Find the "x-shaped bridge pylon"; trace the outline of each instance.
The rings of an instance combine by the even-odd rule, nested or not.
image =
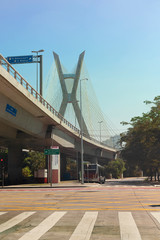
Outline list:
[[[61,86],[63,97],[60,108],[59,113],[63,116],[64,116],[67,106],[68,103],[72,103],[75,114],[79,124],[80,127],[81,125],[81,112],[80,108],[78,104],[78,101],[76,97],[77,90],[79,81],[80,81],[80,76],[83,62],[85,51],[79,55],[79,58],[75,74],[64,74],[62,70],[61,64],[59,58],[59,57],[54,51],[53,53],[57,70]],[[74,79],[71,93],[68,93],[65,81],[65,79],[69,79],[68,78]],[[87,127],[82,114],[83,133],[84,132],[88,137],[89,135],[89,133]]]

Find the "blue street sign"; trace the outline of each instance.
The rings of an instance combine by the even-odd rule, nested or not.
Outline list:
[[[17,109],[16,109],[10,105],[8,103],[6,106],[6,112],[10,113],[11,115],[16,116],[17,112]]]
[[[28,63],[32,63],[33,61],[33,55],[29,55],[25,56],[21,56],[7,57],[7,61],[11,64],[19,64]]]

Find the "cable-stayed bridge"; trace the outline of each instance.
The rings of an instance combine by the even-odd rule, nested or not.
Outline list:
[[[79,98],[79,88],[78,83],[83,77],[83,68],[81,67],[80,72],[78,67],[76,68],[76,72],[71,74],[64,73],[61,68],[61,73],[57,71],[59,79],[61,78],[61,90],[63,93],[63,99],[60,101],[57,94],[57,101],[53,102],[54,96],[53,92],[50,96],[50,90],[46,91],[47,95],[41,96],[7,61],[1,54],[0,57],[0,104],[1,108],[0,115],[0,146],[8,147],[8,171],[9,177],[12,183],[20,182],[21,176],[21,150],[24,148],[42,151],[46,148],[53,146],[59,146],[61,154],[61,169],[65,169],[64,164],[67,155],[75,159],[79,162],[80,158],[81,140],[80,122],[79,115],[83,116],[83,124],[85,132],[83,133],[84,147],[84,160],[95,162],[102,160],[106,161],[114,158],[116,151],[114,148],[110,147],[99,141],[98,136],[97,139],[92,137],[91,132],[97,120],[93,121],[93,123],[87,119],[87,109],[83,103],[83,114],[80,113]],[[72,82],[76,90],[76,94],[74,96],[73,85],[70,92],[68,83],[64,86],[62,81],[72,79]],[[68,113],[70,118],[67,117],[67,107],[72,104],[74,111],[72,114]],[[84,104],[86,96],[84,86],[82,86],[82,101]],[[98,114],[98,109],[97,112],[91,112],[90,118]],[[48,80],[48,89],[52,88]],[[78,79],[75,85],[74,84],[75,77]],[[55,58],[59,56],[54,53]],[[59,102],[60,109],[58,110],[58,104]],[[82,85],[86,85],[85,80]],[[91,101],[88,96],[89,100],[86,105]],[[81,59],[82,55],[80,55],[79,62]],[[98,118],[102,121],[103,121],[103,118]],[[92,129],[90,123],[92,123],[93,127]]]
[[[114,135],[117,135],[117,132],[112,128],[112,124],[109,120],[103,113],[99,105],[96,95],[92,86],[92,83],[84,61],[85,52],[82,52],[79,57],[77,64],[71,72],[68,72],[62,64],[58,55],[53,51],[54,58],[54,62],[46,79],[44,86],[44,98],[63,116],[72,124],[79,129],[81,128],[81,110],[82,112],[82,119],[83,131],[84,135],[94,139],[100,142],[111,147],[115,145],[112,141]],[[101,84],[99,79],[98,78],[99,84]],[[79,105],[82,103],[82,106]],[[107,88],[106,91],[107,94]]]

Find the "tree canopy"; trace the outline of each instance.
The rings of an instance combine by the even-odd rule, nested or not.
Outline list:
[[[27,158],[26,156],[23,162],[23,175],[25,176],[29,176],[33,175],[34,171],[36,170],[45,168],[45,157],[44,153],[33,151],[27,153]]]
[[[153,101],[145,101],[145,104],[150,104],[151,108],[149,112],[148,113],[144,113],[140,116],[132,118],[130,122],[128,123],[124,122],[121,124],[125,125],[127,124],[131,126],[128,129],[127,133],[123,134],[121,134],[121,143],[125,143],[121,153],[122,158],[127,161],[130,166],[138,166],[147,173],[148,172],[152,173],[153,172],[158,171],[160,168],[160,96],[156,96]]]
[[[115,178],[121,178],[124,171],[126,170],[124,161],[122,159],[118,158],[117,159],[113,161],[113,160],[108,163],[109,164],[105,166],[106,173],[109,174],[111,173],[114,179]]]

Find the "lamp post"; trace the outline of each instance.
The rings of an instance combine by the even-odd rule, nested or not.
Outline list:
[[[100,124],[100,142],[101,144],[101,123],[104,121],[99,121],[101,122],[97,122]]]
[[[45,51],[42,49],[41,50],[35,51],[31,51],[32,53],[36,53],[37,55],[37,76],[36,87],[37,93],[38,91],[38,53],[43,52]]]
[[[80,123],[81,127],[80,125],[81,133],[81,184],[84,184],[84,169],[83,154],[84,151],[83,146],[83,126],[82,111],[82,95],[81,86],[81,82],[84,80],[88,80],[88,78],[82,78],[84,79],[80,79],[80,109],[81,119]]]

